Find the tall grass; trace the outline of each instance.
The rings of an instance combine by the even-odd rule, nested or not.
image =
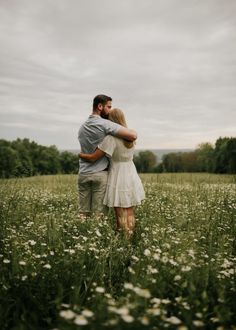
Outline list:
[[[235,175],[191,174],[161,174],[141,175],[146,190],[146,201],[136,209],[136,229],[132,241],[126,241],[123,236],[116,234],[112,209],[103,222],[93,218],[83,223],[78,215],[77,176],[71,175],[35,177],[22,179],[0,180],[0,187],[0,325],[1,329],[101,329],[212,329],[235,329],[236,322],[235,303],[235,246],[235,220],[236,212]]]

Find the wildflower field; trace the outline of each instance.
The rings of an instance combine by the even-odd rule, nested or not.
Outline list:
[[[236,329],[236,287],[235,268],[236,234],[235,230],[236,210],[236,177],[231,175],[197,174],[149,174],[141,176],[145,189],[146,201],[136,209],[136,227],[134,237],[129,241],[115,232],[114,215],[112,210],[104,220],[91,219],[83,223],[78,215],[77,175],[44,176],[20,179],[0,180],[0,329],[24,330],[29,329],[138,329],[216,329],[220,330]]]

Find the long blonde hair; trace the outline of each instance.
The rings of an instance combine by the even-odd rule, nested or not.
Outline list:
[[[124,114],[122,110],[117,108],[114,108],[110,111],[108,119],[111,120],[111,121],[121,125],[122,126],[127,128],[128,127],[126,121]],[[134,144],[134,142],[126,141],[128,140],[123,140],[124,145],[128,148],[132,148]]]

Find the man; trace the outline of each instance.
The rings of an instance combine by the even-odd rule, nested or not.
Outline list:
[[[85,153],[93,153],[97,147],[108,134],[131,141],[136,140],[137,136],[136,132],[132,130],[107,120],[110,111],[112,107],[112,98],[105,95],[97,95],[93,101],[93,109],[92,113],[82,126],[80,127],[78,137],[81,147],[81,151]],[[80,212],[82,216],[90,216],[92,213],[101,214],[105,213],[105,208],[103,204],[103,199],[105,194],[108,174],[108,170],[109,162],[106,156],[105,156],[93,163],[87,162],[82,159],[79,160],[79,192]]]

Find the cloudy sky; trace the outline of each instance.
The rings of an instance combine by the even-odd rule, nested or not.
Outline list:
[[[9,140],[26,137],[44,145],[55,145],[60,149],[78,148],[77,133],[79,127],[91,112],[92,98],[102,92],[113,97],[113,106],[124,109],[130,127],[134,128],[138,133],[137,148],[195,148],[201,141],[214,143],[219,136],[236,136],[236,0],[230,0],[95,0],[0,0],[0,137]]]

